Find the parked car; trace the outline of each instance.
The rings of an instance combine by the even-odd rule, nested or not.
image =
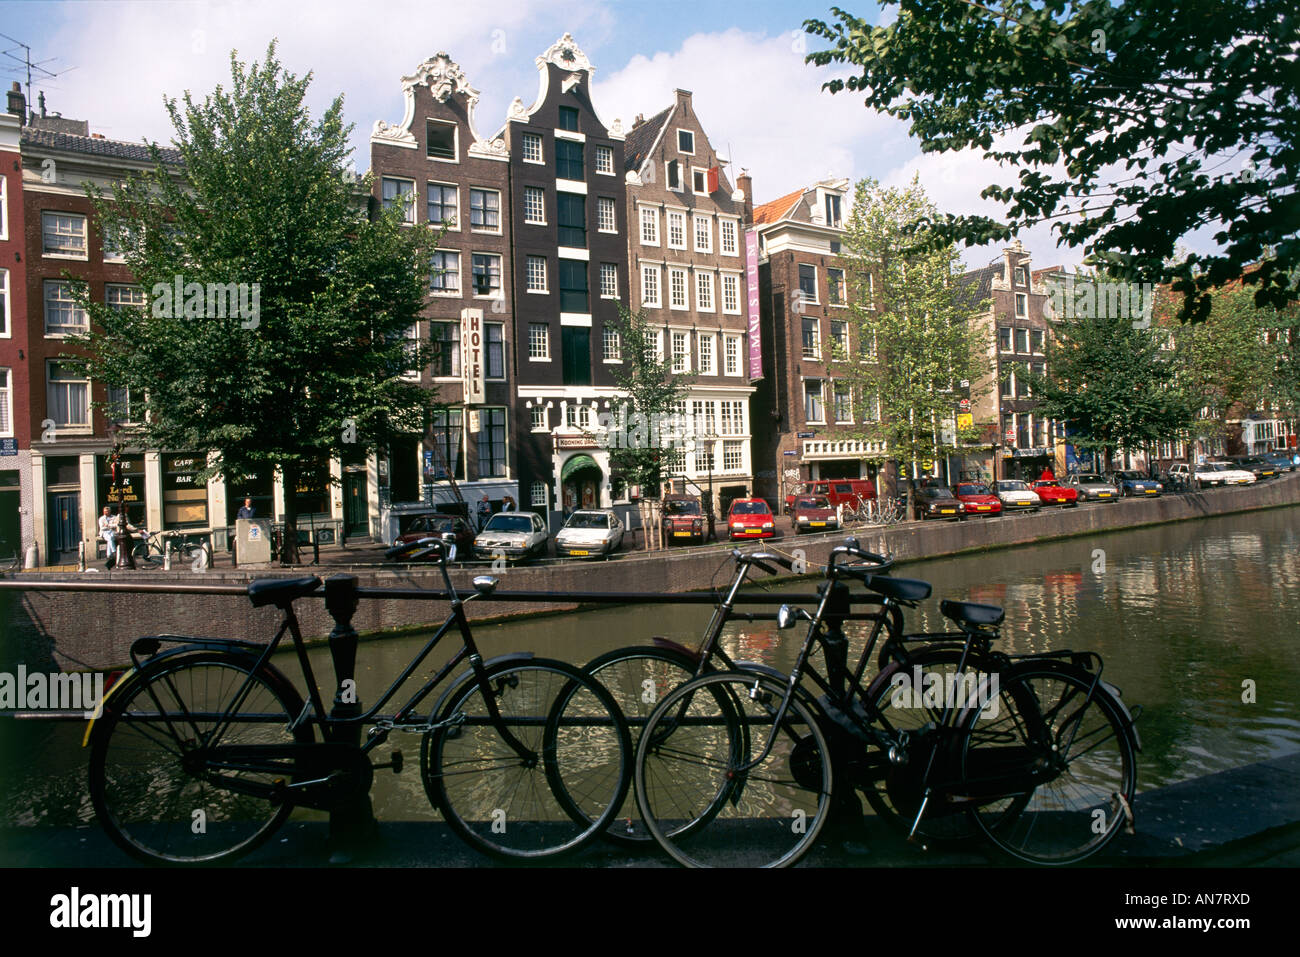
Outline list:
[[[1158,497],[1164,490],[1159,482],[1144,475],[1140,472],[1135,470],[1119,470],[1114,473],[1113,482],[1119,488],[1121,496],[1153,496]]]
[[[859,501],[868,501],[876,498],[875,486],[871,481],[862,479],[829,479],[805,483],[803,489],[786,495],[785,502],[785,512],[792,513],[795,498],[800,495],[824,495],[833,509],[846,504],[856,507]]]
[[[959,483],[953,490],[955,496],[965,507],[965,515],[984,515],[990,517],[1001,514],[1002,510],[1001,502],[988,486],[981,483]]]
[[[937,485],[920,487],[912,497],[913,517],[922,521],[933,518],[939,519],[944,518],[959,521],[964,520],[965,505],[957,499],[949,488]]]
[[[1278,467],[1261,456],[1238,456],[1231,460],[1237,468],[1251,472],[1255,475],[1256,481],[1274,478],[1279,475]]]
[[[1208,469],[1219,477],[1219,485],[1243,485],[1254,484],[1257,479],[1253,472],[1238,468],[1234,463],[1217,460],[1210,460],[1203,468]]]
[[[408,544],[427,538],[435,537],[445,542],[454,542],[461,553],[467,556],[473,554],[475,532],[463,518],[457,515],[432,513],[417,516],[411,521],[404,532],[396,537],[392,543],[394,547]]]
[[[1071,487],[1063,486],[1055,480],[1038,480],[1033,483],[1033,489],[1044,505],[1055,505],[1063,507],[1078,507],[1078,489]]]
[[[706,532],[706,523],[699,499],[693,496],[677,495],[668,495],[663,499],[662,512],[662,529],[665,545],[674,541],[686,540],[700,544],[704,543]]]
[[[733,500],[727,518],[728,535],[731,540],[747,538],[769,538],[774,536],[774,516],[765,500],[751,498]]]
[[[612,509],[585,509],[573,512],[555,537],[555,549],[557,557],[607,556],[618,550],[622,543],[625,527]]]
[[[1073,473],[1067,477],[1066,484],[1070,487],[1076,489],[1078,494],[1078,501],[1104,501],[1117,502],[1121,497],[1118,487],[1106,481],[1099,473]]]
[[[806,531],[819,530],[834,530],[839,528],[839,516],[825,495],[800,495],[794,501],[791,525],[796,534]]]
[[[994,485],[994,492],[1003,506],[1004,512],[1032,510],[1036,511],[1040,509],[1042,503],[1040,497],[1022,480],[999,480]]]
[[[1295,471],[1300,464],[1300,454],[1286,450],[1278,450],[1269,453],[1265,453],[1262,457],[1271,463],[1280,470]]]
[[[474,541],[474,554],[481,559],[493,559],[499,555],[515,560],[526,560],[547,555],[549,538],[546,526],[541,517],[535,513],[523,512],[501,512],[491,516],[487,523]]]

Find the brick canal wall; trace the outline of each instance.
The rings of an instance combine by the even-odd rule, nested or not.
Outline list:
[[[25,591],[0,588],[0,671],[13,672],[20,662],[31,671],[106,669],[127,662],[130,642],[139,635],[174,633],[268,641],[278,627],[279,613],[273,608],[254,609],[244,595]],[[858,534],[864,548],[892,553],[902,562],[1226,514],[1300,504],[1300,472],[1291,474],[1254,486],[1093,505],[996,519],[906,524],[886,529],[862,529]],[[499,575],[502,591],[546,591],[559,596],[576,591],[681,593],[706,587],[727,557],[729,545],[649,554],[628,554],[613,562],[572,562],[509,568]],[[364,634],[440,623],[447,611],[446,602],[367,598],[361,602],[352,624]],[[21,581],[108,581],[189,584],[246,584],[253,576],[248,571],[190,572],[122,572],[99,575],[58,573],[22,574]],[[320,574],[355,573],[363,586],[441,589],[441,579],[436,569],[390,570],[368,566],[351,568],[330,566]],[[821,563],[844,535],[788,536],[763,545],[786,555],[803,548],[808,563]],[[475,618],[526,615],[577,608],[574,603],[519,604],[476,601],[467,607]],[[305,599],[296,604],[305,635],[318,638],[327,635],[333,623],[320,599]],[[458,589],[487,569],[481,567],[453,572]],[[256,573],[256,577],[277,577],[277,572]]]

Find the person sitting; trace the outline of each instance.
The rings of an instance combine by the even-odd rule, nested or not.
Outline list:
[[[100,538],[106,542],[106,559],[105,568],[110,569],[114,566],[116,559],[116,537],[117,517],[113,515],[110,506],[104,506],[101,515],[98,520],[98,529]]]

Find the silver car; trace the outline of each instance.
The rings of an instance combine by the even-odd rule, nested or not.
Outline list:
[[[557,557],[583,557],[608,555],[618,550],[621,545],[625,529],[623,524],[611,509],[586,509],[573,512],[556,536],[555,543]]]
[[[1066,484],[1077,489],[1079,501],[1103,501],[1118,502],[1121,496],[1119,488],[1113,484],[1105,481],[1103,477],[1096,473],[1075,473],[1068,476]]]
[[[474,541],[474,551],[477,558],[491,560],[501,557],[513,560],[525,560],[535,557],[545,557],[548,550],[548,531],[540,515],[527,512],[499,512],[491,517]]]

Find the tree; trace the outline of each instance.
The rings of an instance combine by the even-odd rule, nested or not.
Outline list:
[[[1166,336],[1158,326],[1147,326],[1103,309],[1101,315],[1060,321],[1046,348],[1046,376],[1025,375],[1033,395],[1039,400],[1035,413],[1066,423],[1071,443],[1080,449],[1103,451],[1107,470],[1111,469],[1114,450],[1141,448],[1158,441],[1185,437],[1195,414],[1195,403],[1183,386],[1172,353],[1160,347]]]
[[[683,424],[677,416],[677,409],[685,394],[688,376],[673,371],[671,360],[660,350],[658,329],[652,328],[641,311],[632,312],[619,303],[616,323],[620,337],[621,363],[610,366],[617,385],[626,395],[618,400],[619,407],[609,422],[615,437],[609,443],[611,471],[620,474],[628,484],[658,491],[661,480],[660,467],[664,449],[683,445],[687,437],[682,434]]]
[[[914,477],[921,461],[962,453],[961,438],[951,429],[960,381],[974,381],[988,371],[984,348],[974,317],[988,310],[988,302],[971,302],[958,281],[962,268],[954,246],[928,244],[909,249],[908,229],[936,212],[917,179],[904,190],[883,188],[871,178],[857,183],[853,211],[847,223],[841,252],[855,291],[848,306],[861,353],[851,357],[836,343],[832,357],[842,362],[834,382],[849,387],[861,437],[887,443],[889,458],[909,464]]]
[[[247,68],[232,54],[232,88],[219,87],[202,102],[167,100],[180,163],[165,163],[156,143],[150,147],[156,169],[115,186],[111,198],[91,192],[104,229],[116,233],[146,300],[142,310],[87,302],[93,331],[80,342],[89,350],[84,366],[92,379],[129,391],[140,445],[207,453],[209,465],[199,479],[222,474],[230,482],[278,468],[285,487],[285,561],[296,561],[297,489],[316,480],[331,455],[381,448],[393,435],[423,431],[434,397],[400,374],[422,365],[423,351],[406,338],[425,301],[434,238],[426,227],[402,228],[397,210],[367,220],[364,197],[344,171],[350,127],[343,124],[341,97],[314,123],[304,102],[311,76],[300,79],[283,71],[271,43],[264,62]]]
[[[809,19],[804,28],[832,45],[806,57],[815,64],[851,63],[862,72],[823,84],[832,94],[846,89],[864,94],[866,106],[909,121],[924,153],[976,148],[1019,172],[1016,185],[989,185],[981,195],[1008,205],[1004,220],[977,215],[945,217],[930,224],[932,241],[978,244],[1007,239],[1026,226],[1051,220],[1066,243],[1087,248],[1091,261],[1121,280],[1171,283],[1187,296],[1180,315],[1201,321],[1209,313],[1208,291],[1236,278],[1254,284],[1257,304],[1281,307],[1300,293],[1297,178],[1300,174],[1300,73],[1294,64],[1297,16],[1290,0],[1154,0],[1137,6],[1112,0],[1008,0],[986,6],[974,0],[902,0],[895,22],[878,27],[835,7],[836,24]],[[1217,223],[1219,251],[1172,260],[1175,242],[1195,230]]]

